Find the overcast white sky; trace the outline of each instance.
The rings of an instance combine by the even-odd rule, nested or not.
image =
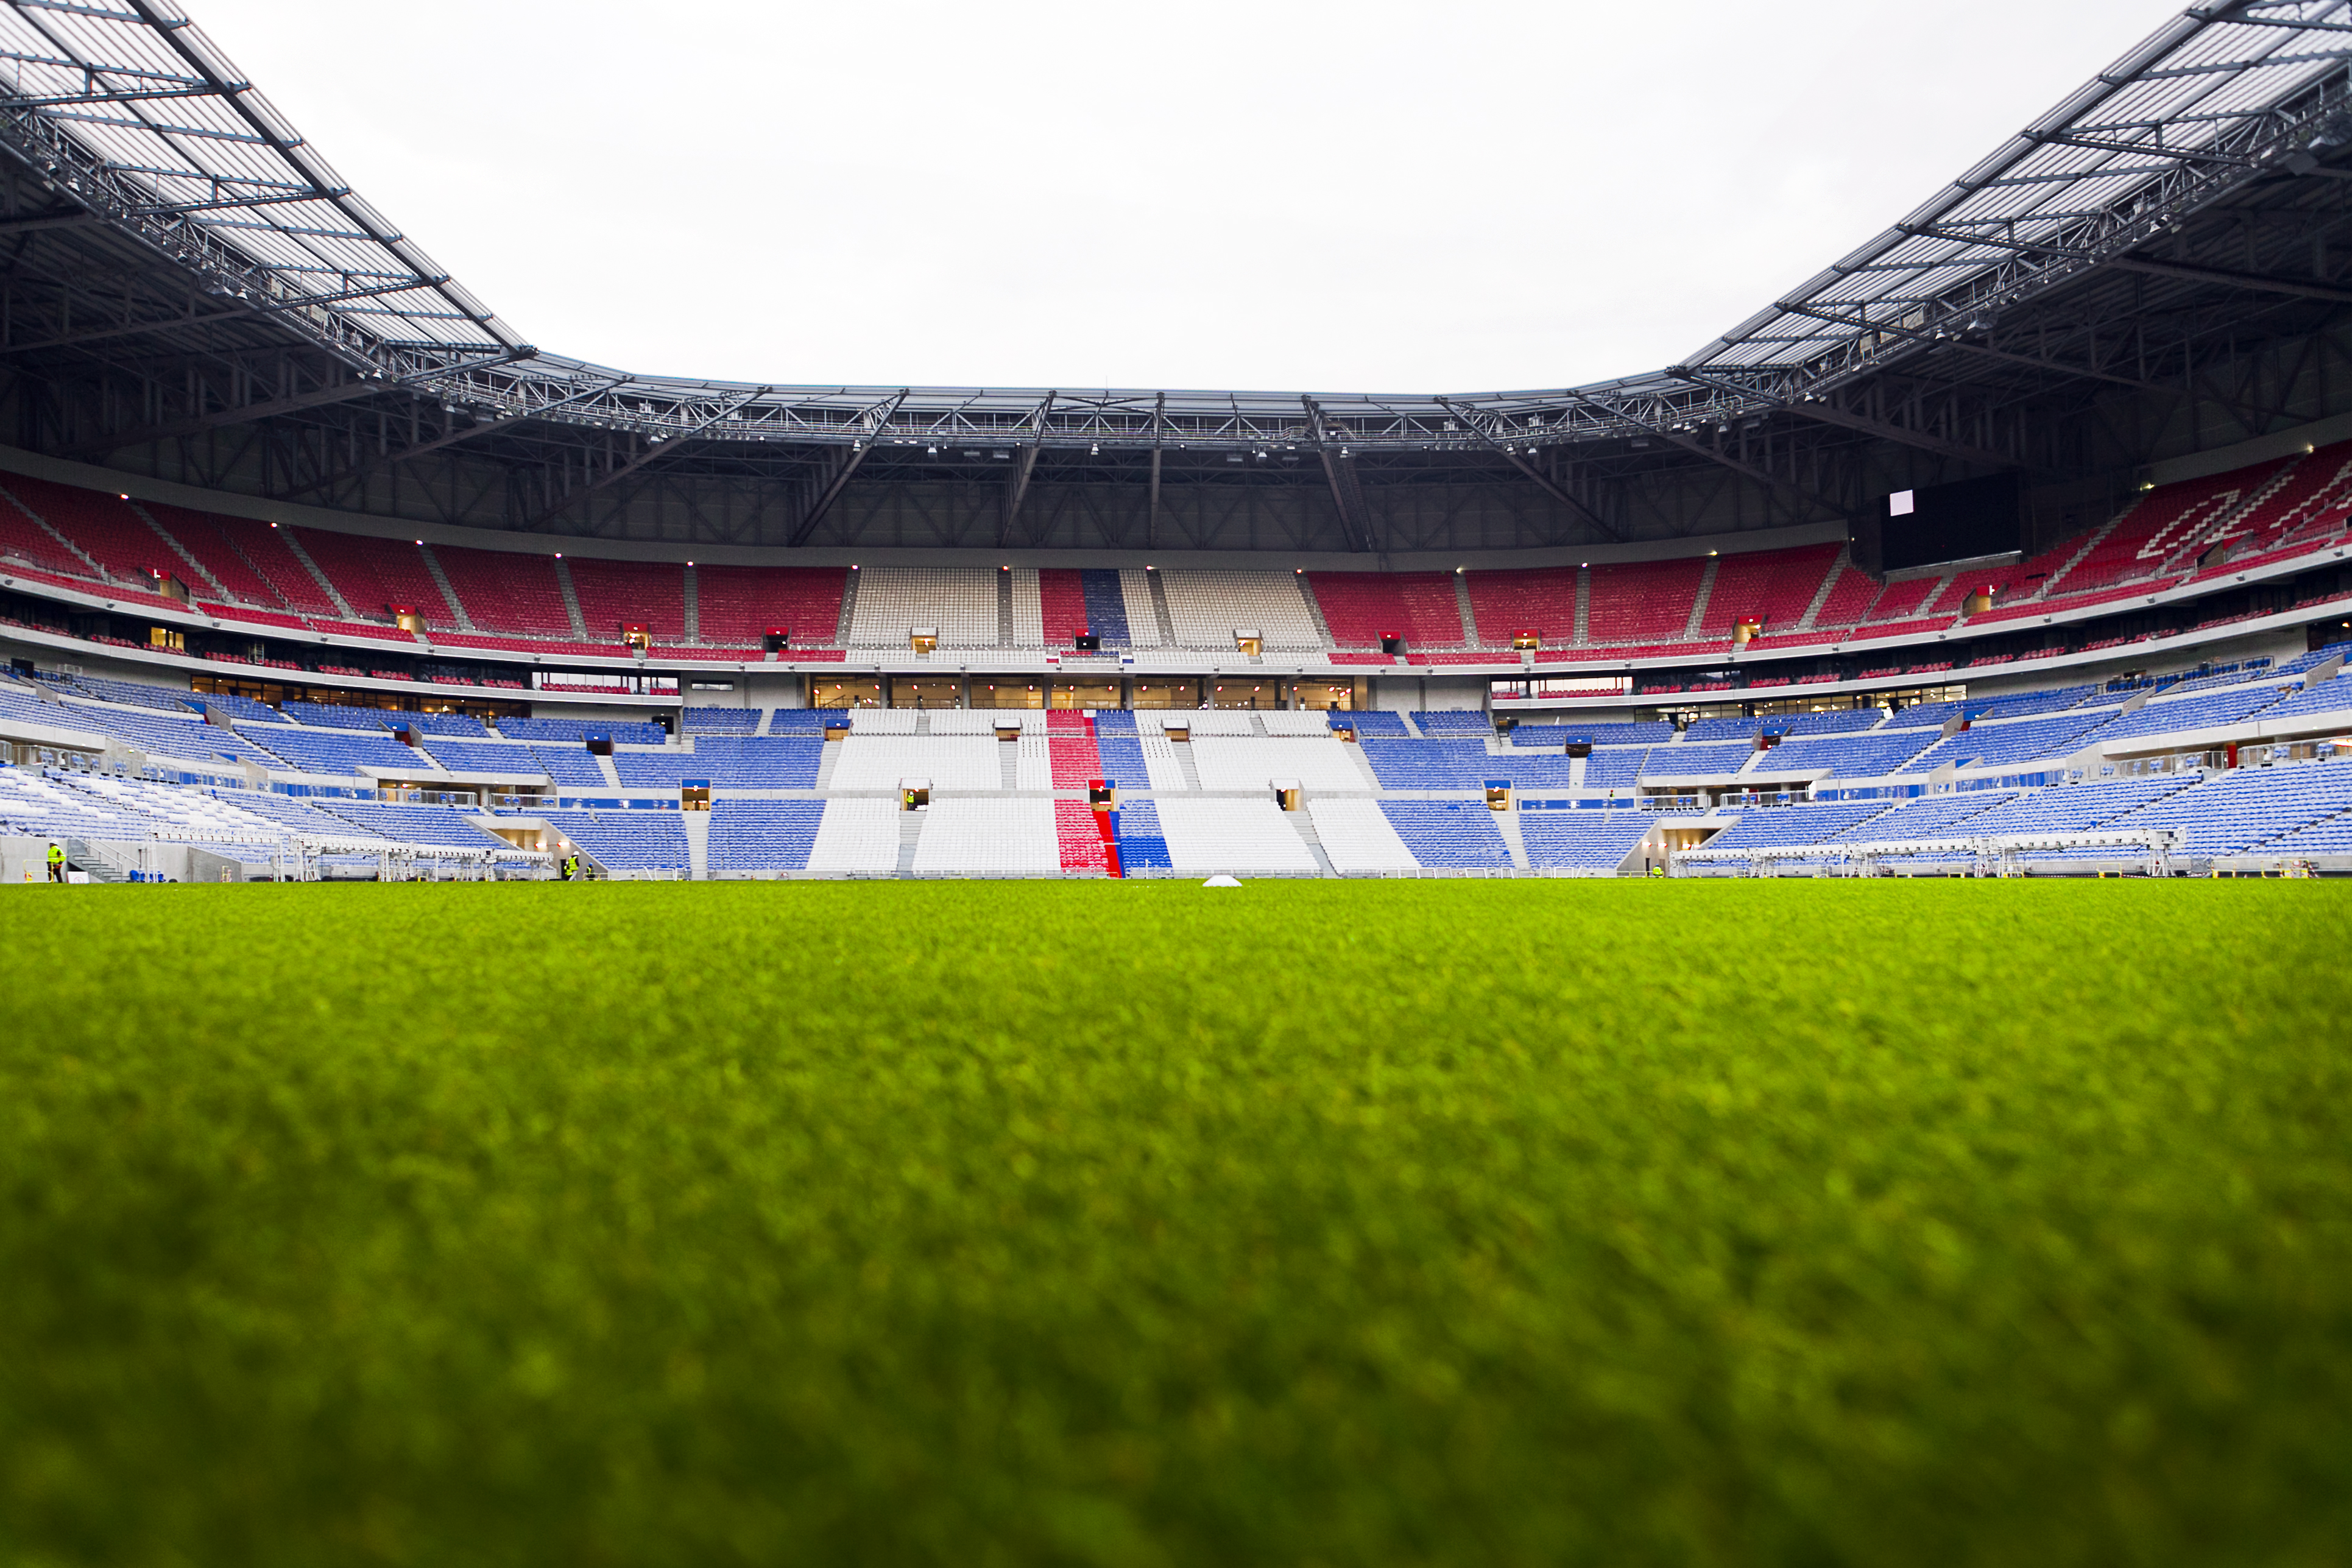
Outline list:
[[[765,382],[1450,391],[1559,386],[1653,369],[1686,354],[1895,219],[2159,25],[2172,8],[2145,0],[1779,0],[1517,4],[948,4],[602,0],[187,0],[195,19],[361,193],[541,348],[637,371]]]

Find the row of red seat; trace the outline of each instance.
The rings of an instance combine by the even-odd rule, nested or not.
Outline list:
[[[1342,663],[1378,665],[1383,637],[1402,637],[1415,662],[1482,662],[1528,632],[1547,650],[1572,646],[1592,658],[1661,657],[1729,645],[1741,621],[1759,623],[1770,646],[1800,646],[1798,627],[1828,642],[1949,629],[1974,592],[1994,594],[1996,622],[2117,600],[2303,552],[2341,536],[2352,513],[2352,441],[2305,454],[2151,489],[2105,529],[1980,578],[1927,577],[1884,584],[1851,566],[1838,544],[1583,567],[1394,573],[1312,571],[1305,577]],[[771,628],[790,629],[796,656],[836,647],[847,575],[842,568],[752,567],[570,557],[483,550],[233,518],[16,475],[0,479],[0,549],[20,573],[85,586],[96,572],[110,596],[153,595],[160,576],[179,577],[207,613],[256,625],[402,641],[393,612],[414,611],[436,645],[609,656],[628,626],[643,626],[665,657],[747,658]],[[1058,568],[1040,574],[1041,610],[1049,647],[1087,626],[1080,573]],[[688,594],[695,600],[698,642],[685,646]]]

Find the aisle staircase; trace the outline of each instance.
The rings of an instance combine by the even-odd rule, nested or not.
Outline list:
[[[1530,864],[1526,848],[1518,813],[1515,810],[1494,814],[1496,826],[1515,868],[1528,869]]]
[[[1319,832],[1309,811],[1302,809],[1284,813],[1304,842],[1316,861],[1319,875],[1326,878],[1335,878],[1339,875],[1319,839]]]
[[[559,555],[552,563],[562,598],[571,622],[573,637],[583,643],[589,640],[589,634],[568,564]]]

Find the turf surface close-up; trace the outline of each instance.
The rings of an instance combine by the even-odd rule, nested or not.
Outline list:
[[[1511,881],[784,884],[34,888],[7,894],[9,1003],[0,1046],[0,1563],[33,1564],[942,1563],[2331,1564],[2352,1559],[2352,886],[2315,881]]]

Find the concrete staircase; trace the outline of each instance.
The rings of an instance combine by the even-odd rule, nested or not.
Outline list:
[[[1294,574],[1294,582],[1305,604],[1310,619],[1324,647],[1336,646],[1329,628],[1307,577],[1303,573]]]
[[[698,581],[697,569],[690,563],[683,570],[683,618],[682,636],[688,644],[699,644]]]
[[[219,581],[138,502],[131,501],[129,507],[187,569],[186,582],[200,585],[203,595],[219,602],[236,602]]]
[[[1171,746],[1170,750],[1173,754],[1184,777],[1187,789],[1197,793],[1202,788],[1198,769],[1190,742]]]
[[[900,841],[897,870],[900,877],[911,877],[920,834],[928,813],[902,811],[899,815]]]
[[[129,881],[129,873],[110,856],[88,840],[78,837],[68,837],[58,841],[65,851],[68,869],[85,872],[93,883],[119,884]]]
[[[1171,616],[1160,574],[1156,572],[1147,572],[1155,619],[1163,647],[1173,648],[1178,647]]]
[[[567,563],[558,557],[552,563],[559,584],[561,595],[568,615],[574,637],[583,642],[589,640],[589,635]]]
[[[1591,573],[1580,569],[1577,580],[1574,625],[1572,641],[1575,646],[1590,646]]]
[[[1703,635],[1702,630],[1713,587],[1717,579],[1719,558],[1710,555],[1706,561],[1684,633],[1684,641],[1699,641]]]
[[[1310,813],[1304,809],[1284,814],[1302,838],[1317,864],[1319,876],[1334,879],[1338,874],[1319,839],[1319,833]]]
[[[2060,584],[2100,545],[2140,503],[2136,501],[2132,507],[2087,533],[2081,546],[2071,554],[2063,564],[2046,577],[2038,594],[2039,597],[2046,599],[2052,588]]]
[[[1852,563],[1850,546],[1842,546],[1803,613],[1791,629],[1797,631],[1809,631],[1814,628],[1819,615],[1826,604],[1836,584]]]
[[[853,570],[845,573],[844,595],[832,647],[848,647],[860,578],[858,571]]]
[[[81,548],[54,527],[37,512],[10,490],[0,489],[0,492],[39,529],[73,558],[82,563],[94,580],[104,582],[116,580]]]
[[[1464,633],[1464,647],[1475,649],[1484,646],[1482,631],[1477,623],[1474,605],[1466,585],[1466,574],[1455,573],[1454,582],[1458,613]]]
[[[1525,869],[1530,866],[1526,847],[1518,813],[1515,810],[1494,814],[1496,824],[1515,868]]]
[[[686,835],[689,852],[689,879],[698,881],[708,879],[708,843],[712,813],[706,811],[686,811],[679,814]]]
[[[421,557],[442,595],[460,631],[472,634],[476,629],[466,609],[429,545],[419,546]]]
[[[292,529],[283,529],[276,531],[286,547],[336,606],[340,616],[350,622],[361,619],[340,591],[307,552]]]

